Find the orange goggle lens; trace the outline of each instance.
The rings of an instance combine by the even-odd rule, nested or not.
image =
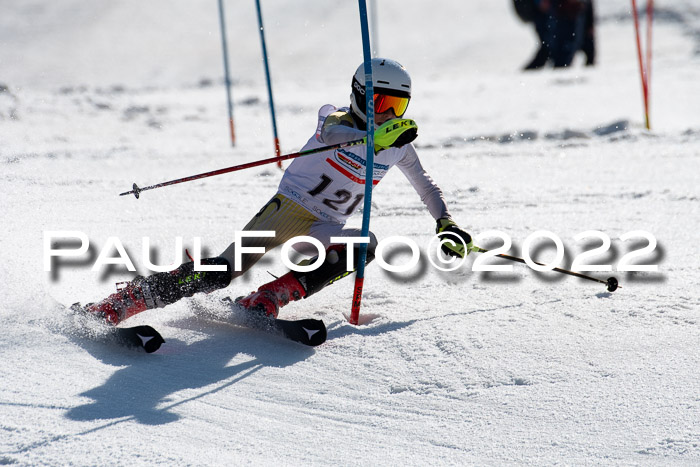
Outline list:
[[[374,101],[375,113],[383,113],[392,108],[397,117],[401,117],[406,111],[410,98],[385,95],[381,94],[374,94]]]

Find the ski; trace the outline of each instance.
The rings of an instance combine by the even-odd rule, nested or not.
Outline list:
[[[116,327],[87,312],[78,302],[69,307],[70,310],[77,319],[76,325],[84,327],[84,331],[79,334],[93,341],[109,344],[114,344],[129,348],[138,349],[142,349],[147,353],[152,353],[159,349],[165,341],[159,332],[151,326],[146,325],[142,325],[130,327]]]
[[[279,333],[288,339],[309,346],[317,346],[324,343],[327,337],[327,330],[323,321],[316,319],[286,320],[277,318],[268,319],[270,322],[269,326],[271,331]]]
[[[243,326],[280,336],[301,344],[314,347],[322,344],[326,341],[327,335],[327,330],[323,320],[313,319],[287,320],[278,318],[272,318],[264,315],[260,315],[240,307],[228,297],[222,300],[231,310],[236,318],[243,315],[243,319],[235,319],[233,324],[239,324]]]
[[[150,326],[146,325],[141,325],[137,326],[121,328],[117,327],[110,329],[107,335],[107,340],[111,340],[120,345],[130,348],[142,348],[147,353],[152,353],[159,349],[161,345],[165,342],[160,333]]]

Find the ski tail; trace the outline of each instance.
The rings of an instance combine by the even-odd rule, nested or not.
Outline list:
[[[230,312],[225,318],[223,316],[219,319],[225,319],[232,323],[278,335],[307,346],[317,346],[324,343],[327,338],[327,330],[323,321],[318,319],[284,320],[284,319],[274,318],[258,311],[246,309],[228,297],[224,297],[221,301]]]
[[[165,341],[159,332],[151,326],[144,325],[129,327],[118,327],[108,322],[103,315],[87,311],[86,308],[79,303],[75,303],[68,308],[77,319],[77,323],[86,329],[91,329],[95,332],[85,332],[81,334],[91,340],[110,344],[114,344],[129,348],[138,349],[143,349],[147,353],[152,353],[158,350]]]
[[[310,346],[317,346],[324,343],[327,337],[327,330],[323,321],[315,319],[306,319],[290,321],[291,320],[276,319],[274,324],[276,328],[280,330],[285,337],[299,343]]]
[[[115,328],[108,335],[117,343],[126,347],[135,348],[142,348],[147,353],[152,353],[158,350],[165,341],[158,331],[152,327],[147,325],[141,325],[139,326],[120,328]]]

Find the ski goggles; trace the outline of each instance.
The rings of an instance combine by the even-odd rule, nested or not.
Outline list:
[[[401,97],[382,94],[374,94],[374,103],[375,113],[383,113],[393,108],[394,112],[397,117],[401,117],[405,112],[409,103],[410,97]]]

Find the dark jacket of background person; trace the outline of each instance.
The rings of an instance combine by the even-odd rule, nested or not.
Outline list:
[[[532,22],[538,37],[539,47],[535,55],[523,69],[530,70],[542,68],[550,61],[555,68],[570,66],[577,51],[582,50],[586,56],[586,65],[593,65],[595,61],[595,38],[593,5],[592,0],[514,0],[515,11],[524,22]]]

